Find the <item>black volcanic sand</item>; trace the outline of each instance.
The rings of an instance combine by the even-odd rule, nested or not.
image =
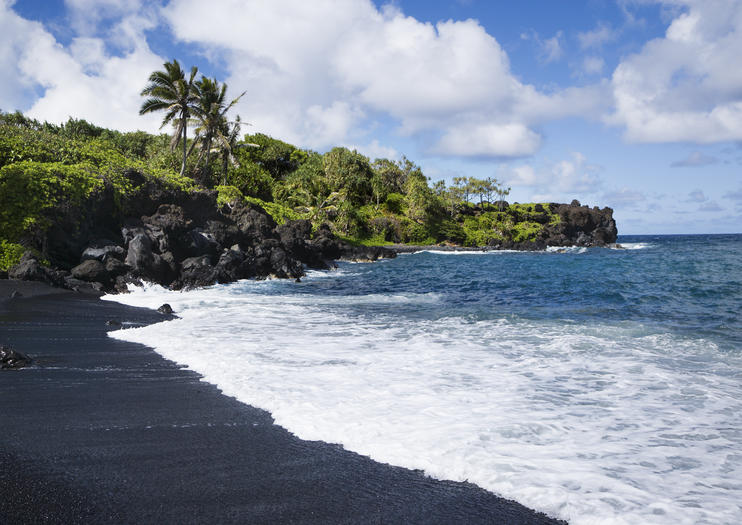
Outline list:
[[[0,341],[36,359],[32,368],[0,371],[0,523],[505,523],[509,524],[557,522],[470,484],[432,480],[419,472],[385,465],[327,443],[302,441],[276,425],[268,413],[222,395],[217,388],[199,380],[200,376],[163,358],[145,346],[107,338],[108,320],[145,325],[167,318],[151,310],[130,307],[34,283],[0,280]],[[8,298],[14,289],[24,294],[20,297]]]

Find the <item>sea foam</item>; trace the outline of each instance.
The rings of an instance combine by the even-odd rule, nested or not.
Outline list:
[[[154,308],[167,301],[181,318],[149,326],[110,332],[111,337],[147,344],[164,356],[198,372],[228,395],[271,412],[277,423],[303,439],[333,442],[379,461],[421,470],[437,478],[468,481],[574,524],[609,523],[706,524],[737,523],[742,519],[742,392],[739,356],[721,359],[714,342],[689,338],[628,322],[582,324],[514,317],[477,320],[451,315],[433,320],[400,318],[394,307],[435,307],[441,298],[435,294],[318,295],[302,293],[302,286],[319,286],[324,278],[349,279],[347,267],[338,273],[309,275],[301,285],[284,281],[242,282],[186,292],[173,292],[151,285],[105,299]],[[386,303],[387,308],[367,310],[363,303]]]

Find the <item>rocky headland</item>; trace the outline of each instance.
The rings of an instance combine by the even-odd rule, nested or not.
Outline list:
[[[383,247],[356,246],[336,238],[328,228],[319,227],[314,233],[308,220],[288,221],[279,226],[262,207],[239,200],[218,204],[218,192],[165,190],[147,182],[125,202],[114,202],[113,193],[105,191],[94,195],[76,209],[56,210],[48,229],[32,241],[34,250],[25,253],[18,264],[9,269],[7,276],[12,279],[39,281],[60,287],[82,291],[125,291],[129,283],[153,282],[175,289],[203,286],[249,278],[301,278],[307,269],[332,269],[336,260],[370,261],[396,255],[393,251]]]
[[[388,247],[355,245],[338,239],[325,224],[314,231],[309,220],[292,220],[280,225],[260,206],[239,199],[221,203],[217,191],[181,191],[159,187],[151,182],[140,181],[135,171],[127,175],[141,187],[122,202],[116,202],[113,192],[103,191],[93,195],[77,207],[56,209],[46,230],[31,241],[35,251],[28,250],[7,275],[12,279],[39,281],[72,290],[101,292],[126,291],[129,283],[154,282],[173,289],[198,287],[250,278],[260,279],[269,277],[299,279],[307,269],[331,269],[337,260],[369,261],[394,257],[396,253],[428,248],[397,245]],[[493,243],[480,249],[542,250],[547,246],[603,246],[615,242],[617,231],[611,208],[590,208],[574,201],[570,204],[535,205],[527,220],[544,225],[534,241]],[[437,249],[456,249],[448,245]]]

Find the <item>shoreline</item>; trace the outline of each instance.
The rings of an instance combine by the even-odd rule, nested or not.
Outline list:
[[[36,283],[0,279],[0,341],[36,359],[31,368],[1,372],[0,395],[6,401],[0,409],[5,428],[0,441],[0,482],[0,523],[55,522],[266,522],[329,523],[407,522],[412,523],[562,523],[468,483],[435,480],[419,472],[376,462],[332,444],[302,441],[274,423],[269,413],[226,397],[214,386],[200,380],[200,376],[165,359],[146,346],[110,339],[105,333],[119,326],[105,325],[108,320],[148,325],[168,318],[153,310],[132,307]],[[15,289],[23,296],[9,299]]]

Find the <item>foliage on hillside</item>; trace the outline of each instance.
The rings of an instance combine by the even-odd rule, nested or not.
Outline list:
[[[432,186],[420,168],[409,160],[370,159],[357,152],[339,146],[323,154],[302,149],[260,133],[247,135],[232,147],[233,162],[227,163],[218,155],[188,156],[185,176],[179,176],[181,157],[170,149],[170,137],[139,132],[125,133],[101,128],[82,120],[71,119],[63,125],[41,123],[17,113],[0,113],[0,269],[7,268],[22,253],[19,244],[31,246],[30,240],[52,222],[56,214],[79,207],[90,196],[107,189],[119,204],[135,189],[132,180],[188,192],[204,187],[218,190],[220,205],[227,205],[235,199],[245,199],[264,208],[278,222],[301,218],[309,219],[315,227],[327,222],[336,234],[363,244],[407,243],[422,244],[445,242],[470,246],[534,240],[545,225],[560,221],[548,206],[508,204],[502,200],[490,203],[495,195],[501,198],[509,192],[492,179],[458,178],[450,188],[441,181]],[[126,215],[127,209],[117,209],[113,212]]]

